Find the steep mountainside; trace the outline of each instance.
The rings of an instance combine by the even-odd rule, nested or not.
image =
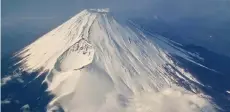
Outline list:
[[[22,60],[17,64],[21,64],[21,68],[27,72],[31,72],[39,70],[42,73],[46,72],[46,80],[44,80],[48,85],[48,90],[56,97],[48,104],[47,111],[55,110],[59,105],[65,112],[119,112],[123,111],[130,112],[153,112],[151,111],[163,112],[173,111],[180,112],[214,112],[215,108],[209,98],[199,90],[198,86],[204,86],[199,81],[188,72],[179,66],[171,59],[171,55],[176,55],[200,66],[215,72],[218,72],[208,68],[194,61],[192,57],[196,57],[201,59],[198,55],[187,52],[179,47],[183,46],[165,38],[160,36],[150,34],[139,27],[135,23],[131,21],[121,24],[117,22],[107,9],[92,9],[83,11],[53,30],[43,36],[16,54]]]

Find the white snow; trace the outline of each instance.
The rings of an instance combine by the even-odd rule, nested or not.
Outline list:
[[[55,95],[55,98],[49,103],[47,112],[60,105],[66,112],[147,112],[153,111],[162,112],[167,112],[171,110],[178,112],[214,112],[215,110],[209,100],[197,94],[188,91],[181,87],[176,86],[178,78],[191,85],[191,89],[195,91],[193,83],[203,85],[189,73],[184,71],[184,69],[177,66],[169,57],[169,52],[189,60],[193,60],[188,54],[173,45],[171,41],[160,37],[150,37],[144,34],[141,29],[134,26],[120,24],[112,17],[108,15],[106,10],[85,10],[37,40],[15,55],[23,59],[18,63],[22,64],[23,70],[30,72],[43,69],[41,72],[49,71],[45,80],[48,85],[48,91]],[[169,69],[168,72],[165,67]]]

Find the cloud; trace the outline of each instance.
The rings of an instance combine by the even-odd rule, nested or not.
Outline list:
[[[23,112],[31,112],[30,109],[31,111],[29,104],[24,104],[26,105],[22,106],[20,110]]]
[[[132,100],[132,103],[129,109],[130,111],[131,112],[168,112],[172,111],[177,112],[215,112],[215,110],[210,103],[206,99],[201,96],[200,96],[197,94],[193,94],[189,92],[187,92],[181,88],[166,88],[158,92],[144,92],[135,96]]]
[[[13,74],[12,75],[8,75],[2,78],[1,79],[1,86],[5,86],[6,85],[11,81],[15,80],[16,79],[19,83],[23,83],[24,82],[21,78],[21,74],[22,76],[21,72],[13,72]]]
[[[12,103],[11,102],[10,99],[6,99],[2,101],[1,100],[1,105],[8,104]]]

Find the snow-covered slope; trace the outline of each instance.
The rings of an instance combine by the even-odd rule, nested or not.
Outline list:
[[[120,24],[109,14],[108,10],[96,10],[92,9],[83,11],[53,30],[43,36],[30,45],[15,55],[23,60],[19,62],[24,70],[30,72],[38,70],[42,73],[48,71],[47,76],[45,81],[48,85],[48,90],[56,97],[48,104],[47,111],[51,111],[60,105],[66,112],[154,112],[167,112],[171,111],[180,112],[197,112],[201,111],[210,112],[215,111],[213,106],[210,102],[195,86],[195,84],[203,85],[198,81],[192,75],[176,65],[170,58],[170,54],[177,55],[197,64],[190,56],[195,54],[188,53],[177,47],[181,45],[162,37],[152,35],[140,28],[130,20],[127,24]],[[183,87],[186,85],[188,90]]]

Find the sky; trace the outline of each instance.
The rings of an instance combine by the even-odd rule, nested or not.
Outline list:
[[[22,20],[35,19],[51,19],[69,16],[72,16],[76,14],[80,11],[87,8],[110,8],[114,12],[131,16],[147,16],[152,14],[156,14],[161,15],[166,17],[177,18],[189,16],[201,16],[214,15],[223,17],[224,16],[225,18],[230,17],[230,0],[22,0],[18,1],[14,0],[2,0],[2,16],[5,21],[9,20],[10,21]],[[134,13],[128,13],[130,12],[136,12]]]
[[[5,41],[15,41],[24,37],[22,40],[24,39],[25,43],[21,42],[23,43],[15,48],[19,48],[25,44],[29,44],[31,41],[56,27],[78,13],[84,9],[95,8],[110,8],[111,12],[125,18],[146,18],[151,20],[156,16],[161,18],[168,22],[175,23],[184,19],[191,19],[202,18],[202,20],[208,20],[208,23],[213,23],[213,26],[220,25],[230,24],[230,0],[2,0],[2,32],[3,48],[8,48],[4,51],[11,49]],[[222,26],[218,26],[220,31],[222,28]],[[17,41],[15,44],[19,44]],[[229,30],[225,28],[224,30]]]

